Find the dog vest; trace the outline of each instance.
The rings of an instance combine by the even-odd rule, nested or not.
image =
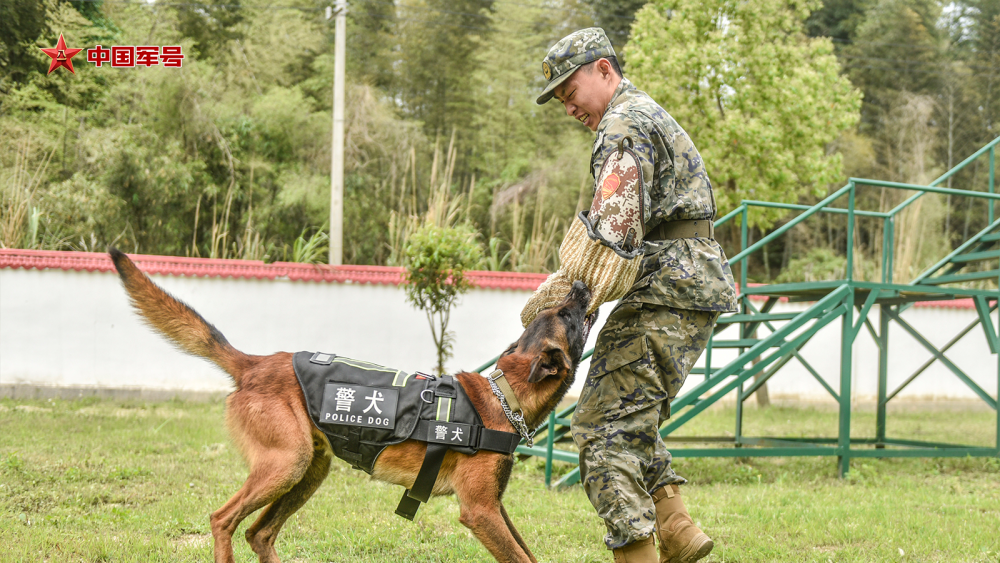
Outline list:
[[[521,440],[520,434],[487,429],[468,395],[453,377],[412,374],[366,362],[326,353],[298,352],[293,356],[293,366],[305,398],[310,417],[317,428],[327,436],[334,454],[371,475],[378,457],[386,447],[411,439],[427,442],[427,452],[413,487],[405,492],[395,513],[412,521],[420,503],[428,500],[445,454],[449,449],[471,455],[483,450],[512,454]]]

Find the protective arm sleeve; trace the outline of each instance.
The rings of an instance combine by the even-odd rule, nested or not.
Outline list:
[[[580,219],[574,219],[559,249],[560,269],[546,279],[531,297],[521,313],[521,321],[526,328],[541,310],[560,304],[570,290],[573,282],[577,280],[583,281],[593,294],[586,314],[596,311],[601,304],[619,299],[625,295],[634,282],[641,263],[640,255],[630,259],[620,256],[610,247],[588,236],[587,228]],[[642,201],[654,176],[655,150],[649,134],[637,121],[637,117],[629,113],[616,116],[596,141],[592,163],[595,182],[595,201],[591,206],[591,222],[596,220],[593,213],[601,198],[607,199],[609,195],[603,190],[607,176],[604,172],[617,172],[621,174],[621,170],[604,170],[610,160],[618,161],[621,156],[619,145],[626,137],[631,138],[634,156],[642,173],[638,175],[639,189],[626,190],[623,182],[612,182],[608,185],[615,194],[624,194],[628,201],[614,201],[616,209],[629,209],[639,213],[635,218],[640,226],[647,218],[649,206]],[[642,242],[641,230],[633,243],[638,247]],[[622,175],[614,180],[627,177]]]
[[[589,238],[585,227],[579,219],[574,219],[560,247],[560,268],[546,279],[533,294],[521,312],[522,325],[526,328],[543,309],[559,305],[570,291],[573,281],[582,280],[593,294],[587,311],[588,315],[597,310],[601,304],[619,299],[625,295],[634,282],[641,260],[622,258],[610,248]]]

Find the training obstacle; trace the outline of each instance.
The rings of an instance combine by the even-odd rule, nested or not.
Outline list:
[[[996,215],[996,164],[999,137],[926,186],[851,177],[847,184],[813,206],[746,200],[715,223],[717,228],[740,218],[741,251],[730,259],[732,269],[739,272],[740,312],[721,316],[704,355],[706,366],[692,370],[692,375],[704,375],[702,382],[690,377],[683,392],[671,403],[672,416],[659,430],[674,457],[725,457],[836,456],[839,476],[848,474],[851,458],[927,457],[1000,457],[1000,411],[997,398],[990,395],[944,354],[957,342],[974,329],[982,329],[991,353],[998,356],[998,363],[981,368],[995,370],[1000,391],[1000,334],[991,317],[1000,297],[1000,220]],[[988,447],[891,437],[887,432],[887,404],[935,362],[941,362],[996,413],[996,445]],[[918,199],[930,193],[985,200],[988,208],[986,226],[907,284],[893,283],[896,218]],[[746,436],[743,432],[744,402],[792,360],[798,362],[814,377],[838,405],[839,421],[836,437],[792,437]],[[843,279],[815,282],[751,285],[747,283],[748,258],[811,216],[821,213],[846,215],[846,264]],[[878,389],[874,438],[851,438],[851,393],[853,344],[864,327],[879,348]],[[973,299],[978,318],[939,349],[900,315],[916,302]],[[546,459],[546,485],[551,483],[553,462],[578,463],[577,452],[559,447],[572,442],[568,432],[575,404],[552,414],[537,432],[533,448],[521,443],[516,453]],[[890,324],[896,324],[929,351],[932,357],[890,393],[887,381]],[[855,217],[881,219],[883,227],[880,281],[858,281],[854,275]],[[839,321],[841,325],[839,383],[837,390],[799,352],[823,327]],[[706,409],[734,391],[736,396],[735,431],[733,436],[682,437],[675,434]],[[748,244],[748,217],[753,208],[777,208],[801,213],[754,244]],[[915,192],[888,212],[855,209],[857,190],[869,187]],[[981,157],[988,160],[988,188],[986,192],[938,187]],[[800,312],[771,312],[780,300],[813,303]],[[738,357],[723,365],[712,365],[712,350],[735,349]],[[561,487],[579,482],[579,468],[574,468],[555,483]],[[876,306],[879,310],[877,330],[869,317]],[[763,338],[754,337],[761,326],[771,332]],[[496,363],[496,358],[476,370],[482,372]]]

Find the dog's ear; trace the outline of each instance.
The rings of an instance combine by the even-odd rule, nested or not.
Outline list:
[[[551,348],[536,356],[532,361],[528,381],[530,383],[535,383],[558,373],[560,369],[570,370],[570,363],[566,354],[561,348]]]
[[[554,366],[546,365],[545,359],[545,355],[544,353],[537,356],[532,360],[528,380],[529,383],[535,383],[542,380],[551,375],[555,374],[557,370]]]

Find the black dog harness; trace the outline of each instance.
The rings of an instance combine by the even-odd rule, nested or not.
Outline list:
[[[436,376],[419,373],[411,374],[370,363],[326,353],[299,352],[294,355],[293,366],[304,395],[312,422],[328,437],[334,455],[371,475],[378,457],[386,447],[411,439],[428,443],[425,458],[412,488],[405,491],[395,513],[412,521],[421,502],[428,502],[445,454],[449,449],[471,455],[483,450],[512,454],[521,440],[521,435],[487,428],[461,385],[451,376]]]

